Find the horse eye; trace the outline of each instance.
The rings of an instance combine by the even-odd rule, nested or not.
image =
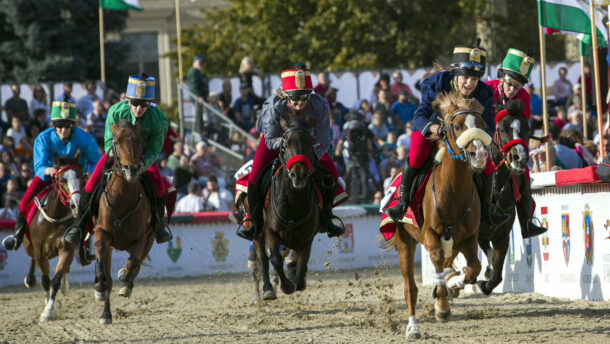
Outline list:
[[[462,126],[458,124],[455,126],[455,129],[459,131],[460,129],[461,131]]]

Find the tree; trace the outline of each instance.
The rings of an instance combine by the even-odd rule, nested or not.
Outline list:
[[[100,76],[99,53],[98,2],[86,0],[19,0],[0,0],[0,73],[0,79],[4,81],[32,83],[43,81],[83,80],[98,80]],[[105,43],[108,85],[113,87],[113,81],[124,83],[124,74],[119,71],[120,62],[124,60],[126,47],[119,43]],[[124,28],[127,11],[104,11],[105,32],[118,32]]]
[[[488,0],[431,1],[427,0],[283,0],[230,0],[226,8],[207,11],[204,23],[197,23],[183,30],[183,49],[185,61],[189,61],[196,54],[205,55],[204,71],[210,74],[236,75],[243,56],[250,56],[262,73],[275,72],[293,66],[296,61],[304,61],[315,70],[339,70],[429,66],[436,62],[447,64],[450,60],[453,47],[459,44],[473,44],[476,37],[476,23],[480,21],[498,21],[496,26],[503,27],[493,37],[502,52],[488,59],[490,63],[499,63],[508,46],[524,49],[537,42],[537,29],[536,6],[528,0],[517,0],[507,3],[507,17],[490,16],[481,10]],[[559,51],[553,48],[558,44],[547,44],[547,51]]]

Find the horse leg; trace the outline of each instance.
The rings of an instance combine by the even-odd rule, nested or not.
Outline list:
[[[278,298],[270,281],[269,274],[269,259],[265,251],[265,246],[262,240],[253,240],[254,247],[256,251],[258,257],[259,271],[261,275],[263,282],[263,300],[274,300]]]
[[[144,247],[135,247],[131,253],[126,264],[126,273],[119,278],[123,284],[119,292],[119,295],[124,297],[129,298],[132,292],[134,286],[134,282],[136,278],[139,273],[142,263],[148,254],[154,242],[155,238],[153,235],[151,235],[142,241]]]
[[[276,240],[272,239],[270,245],[270,260],[273,265],[276,272],[277,272],[280,279],[280,287],[282,291],[286,294],[292,294],[295,290],[295,283],[287,278],[284,269],[284,260],[279,248],[279,244]]]
[[[110,306],[110,296],[112,288],[111,268],[112,252],[112,248],[108,245],[105,250],[104,263],[104,273],[107,278],[105,281],[107,288],[107,296],[104,302],[104,308],[101,316],[99,320],[100,324],[112,324],[112,316]]]
[[[489,256],[488,254],[489,263],[488,272],[491,266],[490,274],[487,281],[477,281],[478,286],[485,295],[489,295],[493,290],[496,287],[502,282],[502,273],[509,244],[509,238],[507,234],[499,240],[493,241],[493,247]],[[487,278],[487,271],[486,276]]]
[[[50,287],[51,283],[49,275],[49,264],[47,260],[38,256],[42,253],[38,252],[40,253],[35,258],[37,266],[41,274],[41,284],[45,293],[45,305],[48,301],[50,296]]]
[[[65,248],[60,251],[60,253],[58,261],[54,276],[52,280],[50,297],[46,304],[46,306],[40,317],[40,322],[44,322],[54,320],[55,316],[55,312],[54,305],[56,296],[59,290],[61,289],[62,281],[69,271],[69,267],[72,261],[73,255],[73,250],[66,250]]]
[[[434,276],[432,297],[436,298],[435,309],[435,316],[438,322],[447,322],[450,315],[450,305],[448,301],[448,291],[444,277],[444,254],[440,244],[439,238],[432,228],[428,228],[425,232],[424,237],[424,242],[429,254],[431,260],[436,272]]]
[[[308,267],[307,265],[310,257],[311,248],[312,242],[307,243],[303,249],[297,252],[296,265],[296,277],[295,281],[296,285],[296,290],[301,291],[305,290],[306,286],[306,275]]]
[[[395,235],[397,236],[396,244],[398,251],[400,267],[405,284],[404,289],[404,296],[409,312],[409,321],[406,330],[406,339],[409,340],[417,339],[421,337],[416,321],[415,312],[417,300],[418,289],[415,283],[414,270],[414,258],[416,247],[416,241],[409,235],[407,231],[401,228],[398,228]]]
[[[108,234],[100,227],[96,227],[95,232],[95,241],[94,248],[96,257],[95,274],[95,297],[97,301],[104,301],[104,308],[101,316],[99,320],[100,324],[112,324],[112,317],[110,309],[110,294],[112,283],[110,272],[112,249],[109,244],[111,239],[109,234]]]
[[[464,288],[465,284],[471,284],[476,283],[476,280],[481,270],[481,264],[478,258],[478,244],[475,236],[463,243],[460,248],[460,252],[465,256],[467,266],[465,267],[465,271],[463,275],[455,276],[448,281],[448,287],[458,292]]]
[[[478,242],[479,246],[484,253],[487,259],[488,263],[485,273],[485,278],[489,279],[491,275],[493,269],[492,264],[492,253],[491,242],[486,239],[482,239],[479,235]]]
[[[24,279],[24,283],[27,289],[28,288],[32,288],[36,283],[35,269],[36,265],[34,258],[31,258],[30,263],[30,265],[28,273]]]

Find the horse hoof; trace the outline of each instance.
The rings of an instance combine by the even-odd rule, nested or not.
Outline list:
[[[477,281],[477,285],[481,292],[485,295],[490,295],[492,291],[491,289],[487,287],[487,281],[481,280],[482,281]]]
[[[24,279],[24,284],[28,289],[34,287],[36,284],[36,278],[34,277],[30,279],[29,280],[27,275]]]
[[[264,291],[263,296],[263,300],[276,300],[277,298],[276,293],[272,290],[267,290],[269,291]]]
[[[128,298],[131,296],[132,290],[131,288],[127,287],[122,287],[119,291],[118,295],[123,297]]]
[[[100,318],[99,321],[99,323],[103,325],[107,325],[112,324],[112,318]]]
[[[117,276],[118,280],[122,282],[126,282],[126,272],[127,272],[126,268],[122,268],[118,270]]]
[[[108,293],[107,290],[103,291],[104,292],[100,292],[96,290],[95,291],[95,300],[98,301],[106,301],[108,297]]]
[[[281,283],[281,287],[282,291],[286,294],[291,294],[295,291],[296,287],[296,284],[293,282],[289,280],[287,280],[286,283]]]
[[[302,283],[297,283],[296,286],[296,290],[299,291],[304,291],[306,288],[306,282],[304,279]]]
[[[52,312],[48,312],[50,313],[43,312],[40,317],[40,322],[46,322],[51,321],[55,319],[54,313]]]
[[[417,327],[418,326],[407,326],[406,335],[406,339],[409,340],[413,340],[420,339],[421,337],[421,335]]]
[[[438,322],[443,323],[447,322],[448,321],[450,317],[451,311],[449,310],[444,311],[439,309],[438,308],[437,304],[435,303],[434,307],[435,311],[435,316]]]

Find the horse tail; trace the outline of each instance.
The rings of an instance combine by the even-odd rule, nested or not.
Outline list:
[[[395,233],[390,239],[386,240],[385,240],[384,236],[380,234],[376,236],[375,241],[375,242],[379,242],[383,244],[385,247],[383,250],[384,252],[388,252],[392,250],[397,250],[396,246],[397,234],[395,229]]]

